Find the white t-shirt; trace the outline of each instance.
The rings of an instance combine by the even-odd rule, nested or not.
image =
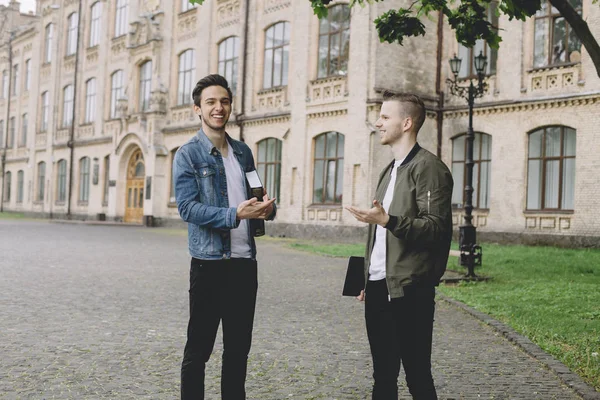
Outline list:
[[[227,184],[228,201],[230,207],[236,207],[242,202],[246,200],[245,185],[245,177],[242,173],[241,167],[237,159],[231,146],[228,141],[228,157],[223,157],[225,171]],[[248,219],[242,219],[238,227],[230,231],[231,239],[231,258],[251,258],[252,254],[249,242],[248,223]]]
[[[369,280],[373,281],[385,279],[386,277],[386,233],[387,229],[377,224],[376,229],[374,246],[370,257],[369,276]],[[391,178],[382,203],[383,207],[387,214],[393,197],[397,173],[397,168],[402,164],[403,160],[395,160],[391,173]]]

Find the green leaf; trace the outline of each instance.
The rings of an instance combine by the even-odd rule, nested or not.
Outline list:
[[[192,4],[195,4],[202,5],[202,3],[206,0],[190,0],[188,1]]]
[[[425,27],[418,18],[411,15],[409,10],[405,9],[400,9],[398,10],[390,10],[378,17],[375,21],[377,31],[381,42],[387,41],[385,42],[392,43],[396,42],[402,46],[404,37],[419,36],[425,36]]]

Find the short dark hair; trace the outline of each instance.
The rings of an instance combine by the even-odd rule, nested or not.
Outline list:
[[[397,101],[403,103],[407,103],[409,106],[404,108],[407,114],[413,119],[416,130],[414,131],[418,132],[422,126],[425,120],[425,107],[423,102],[420,97],[414,94],[408,93],[398,93],[387,90],[385,90],[383,94],[383,101]]]
[[[218,74],[212,74],[207,76],[206,76],[198,81],[192,93],[193,101],[196,106],[201,107],[201,94],[203,90],[211,86],[220,86],[226,89],[228,93],[229,99],[232,102],[232,92],[226,79],[222,76]]]

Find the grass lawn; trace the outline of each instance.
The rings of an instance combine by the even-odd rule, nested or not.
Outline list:
[[[509,325],[565,364],[591,385],[600,391],[600,250],[575,249],[576,250],[547,247],[510,246],[490,244],[483,244],[483,266],[475,272],[490,277],[491,281],[440,286],[440,291]],[[283,243],[293,248],[330,256],[343,257],[364,254],[364,244],[327,244],[285,239]],[[456,257],[450,257],[448,268],[459,269]],[[261,240],[282,240],[266,238]]]
[[[6,212],[0,212],[0,219],[23,219],[25,218],[24,214],[20,213]]]

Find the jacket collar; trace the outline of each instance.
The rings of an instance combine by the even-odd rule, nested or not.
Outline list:
[[[218,150],[213,144],[210,140],[205,133],[201,127],[196,136],[199,142],[203,149],[207,154],[215,156],[218,152]],[[242,151],[240,147],[240,143],[232,138],[226,133],[226,139],[231,146],[234,152],[238,156],[242,156]]]
[[[411,161],[416,155],[421,148],[417,141],[411,150],[405,158],[401,164],[402,165],[400,166],[405,165]]]

